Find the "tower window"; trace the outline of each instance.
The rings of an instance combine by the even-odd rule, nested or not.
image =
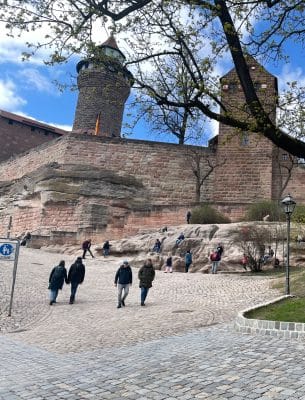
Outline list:
[[[248,132],[242,132],[240,144],[242,145],[240,146],[248,146],[250,141],[249,139],[249,135]]]
[[[287,153],[283,153],[282,155],[282,159],[283,161],[287,161],[288,159],[288,154]]]

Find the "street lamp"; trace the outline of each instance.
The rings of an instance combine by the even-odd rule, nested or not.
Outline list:
[[[290,195],[289,193],[281,202],[282,206],[287,218],[287,246],[286,267],[286,289],[285,291],[286,295],[290,295],[289,271],[289,266],[290,240],[290,223],[291,215],[295,209],[296,203]]]

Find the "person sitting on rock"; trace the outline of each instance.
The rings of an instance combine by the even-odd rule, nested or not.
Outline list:
[[[161,243],[159,239],[157,239],[152,250],[153,252],[160,253],[161,251]]]
[[[177,239],[176,241],[176,245],[179,246],[185,238],[184,234],[182,232]]]
[[[109,255],[110,247],[111,246],[108,240],[104,243],[103,248],[103,253],[104,257],[108,256]]]

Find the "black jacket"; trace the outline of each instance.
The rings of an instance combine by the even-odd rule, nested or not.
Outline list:
[[[129,265],[125,267],[126,266],[121,265],[119,269],[117,271],[115,277],[115,284],[119,283],[120,284],[132,284],[132,271],[130,266]]]
[[[146,265],[145,263],[145,265],[141,267],[138,273],[138,277],[140,281],[139,283],[139,287],[150,288],[152,287],[152,282],[154,279],[155,275],[155,271],[152,265]]]
[[[62,289],[64,282],[68,283],[67,276],[67,272],[65,267],[63,266],[57,266],[52,269],[49,279],[49,287],[47,287],[51,290],[55,290]]]
[[[82,262],[81,260],[77,260],[74,264],[72,264],[69,270],[68,277],[68,283],[76,284],[80,284],[84,281],[85,273],[85,267]]]

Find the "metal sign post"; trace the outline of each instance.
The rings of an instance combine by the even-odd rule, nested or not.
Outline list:
[[[10,301],[8,316],[11,316],[12,307],[13,303],[13,298],[16,278],[19,252],[20,243],[18,239],[12,240],[14,239],[0,238],[0,260],[10,261],[14,261],[13,274],[12,286],[11,290]]]

